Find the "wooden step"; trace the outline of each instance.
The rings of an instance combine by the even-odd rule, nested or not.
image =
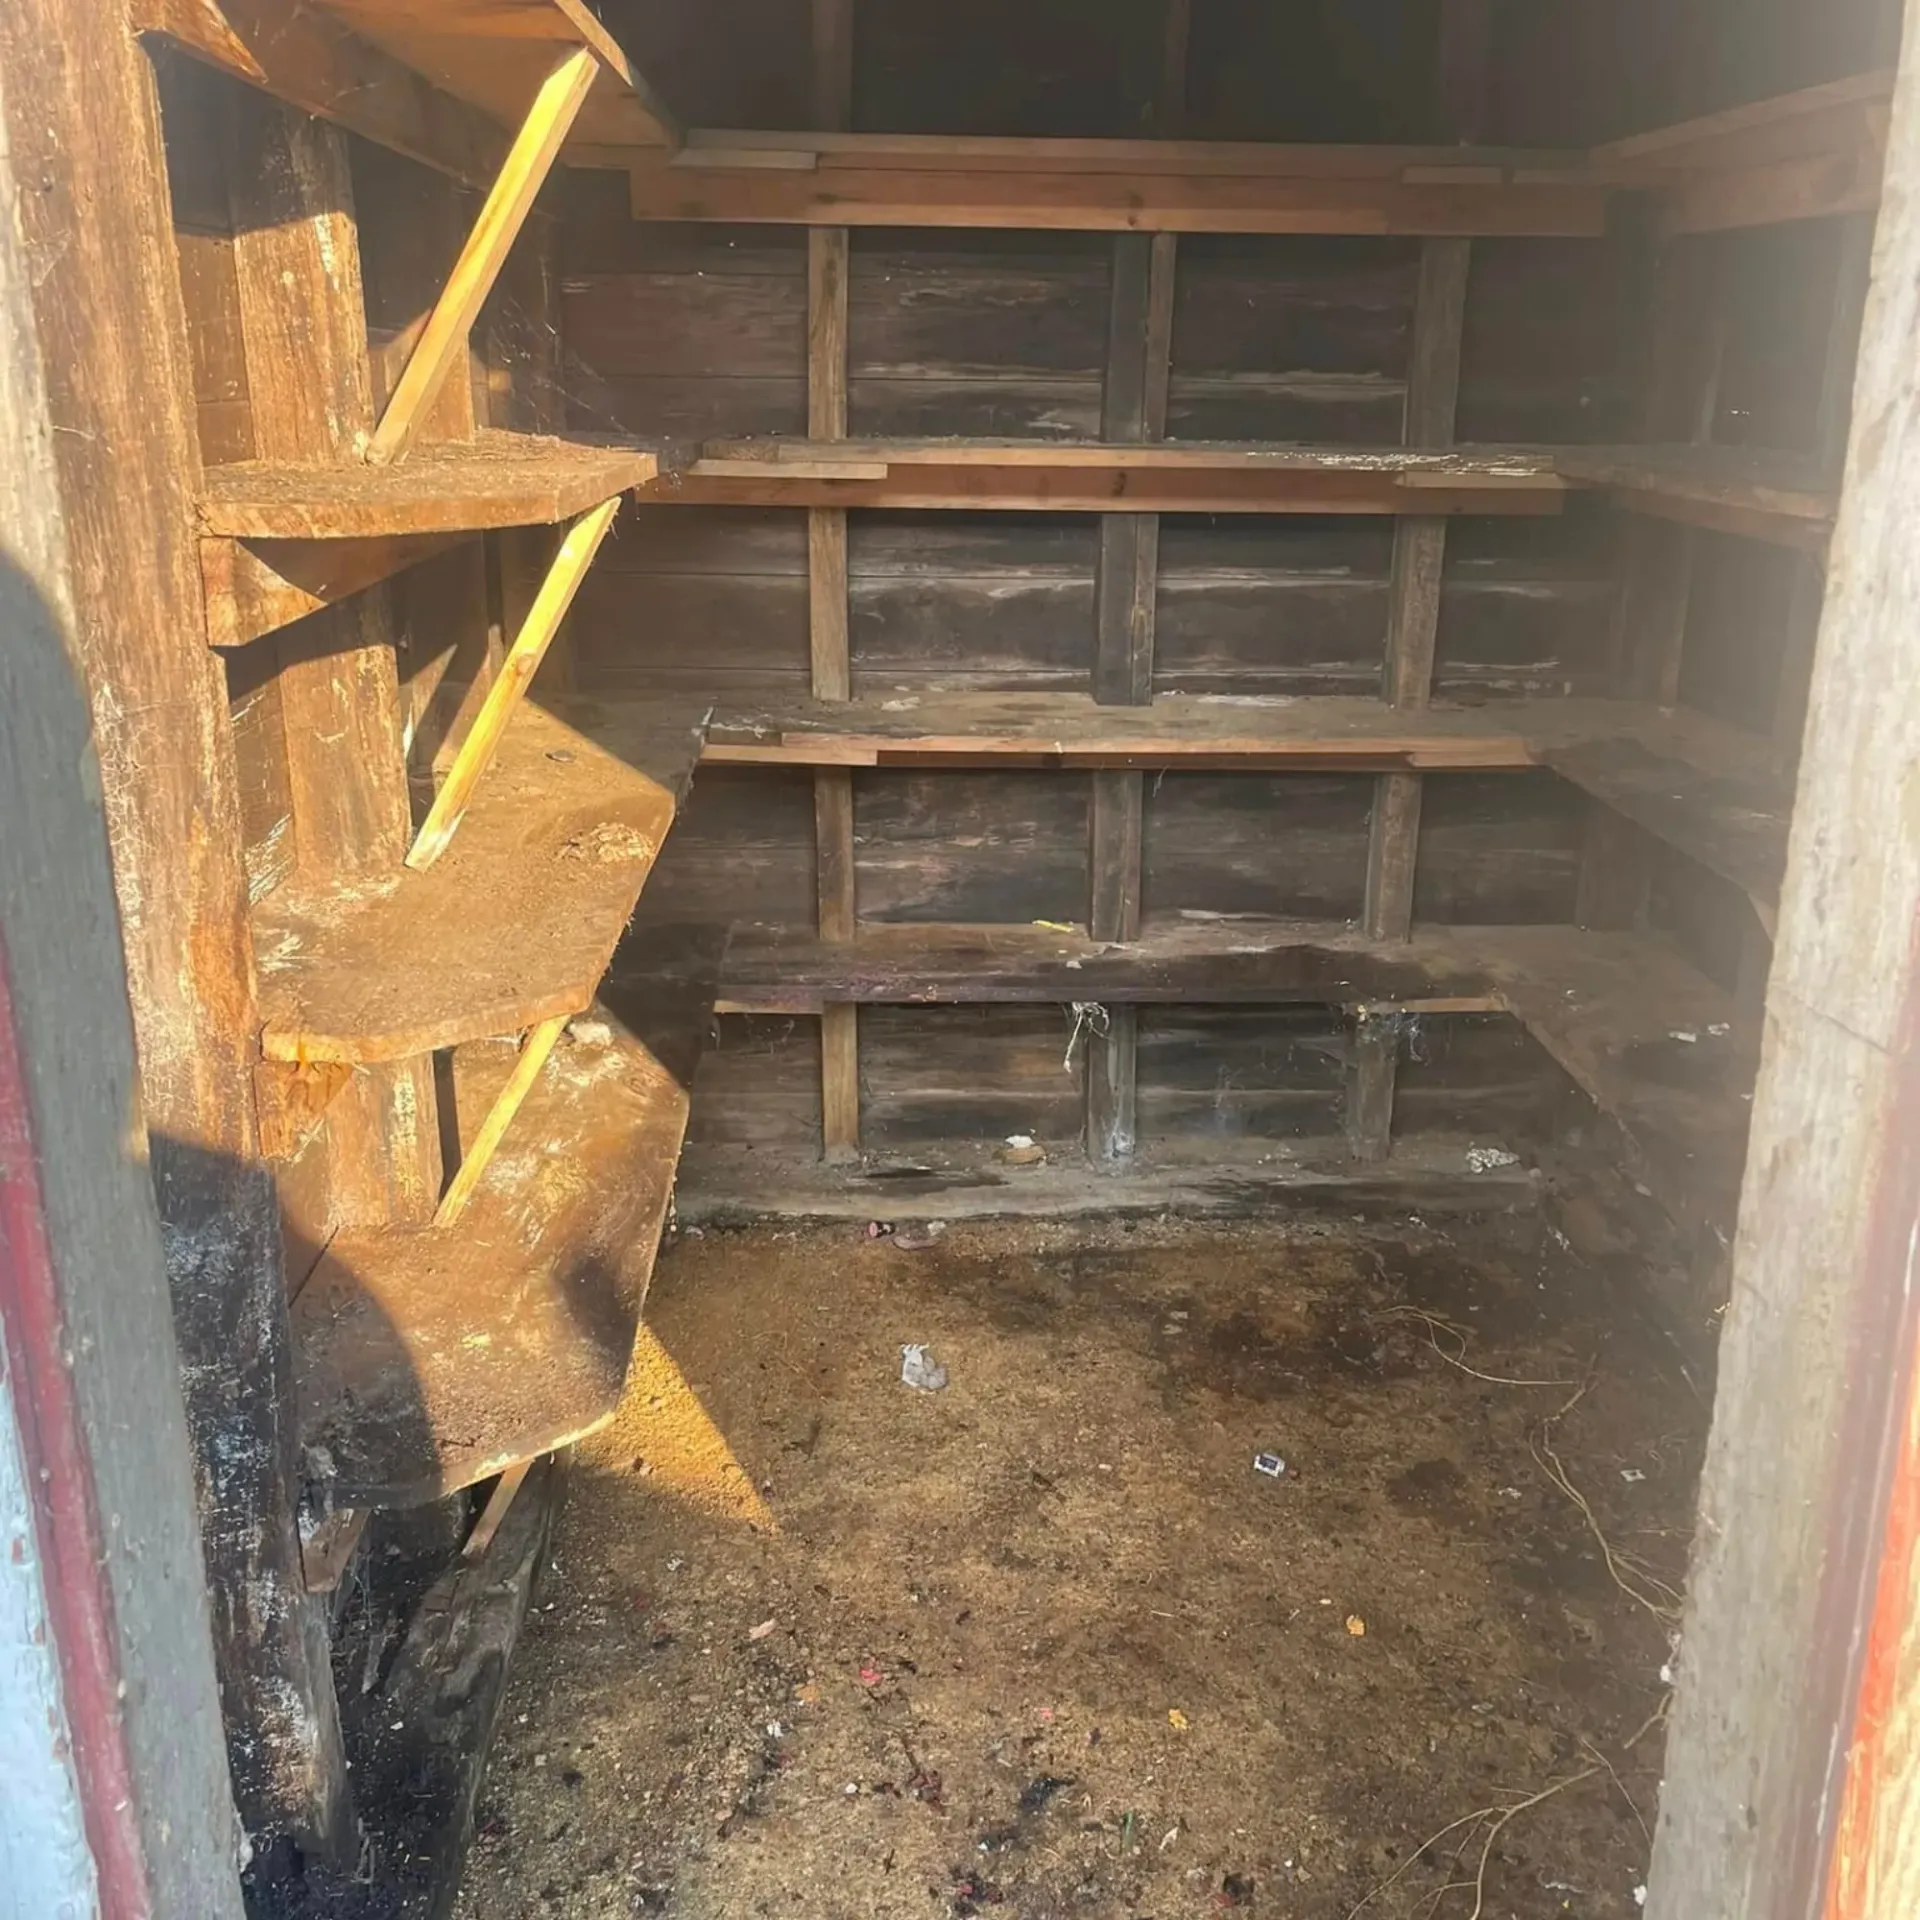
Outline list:
[[[699,702],[664,699],[622,707],[618,755],[587,736],[598,731],[590,704],[551,711],[529,703],[516,715],[446,854],[423,873],[399,867],[389,881],[312,892],[290,881],[260,904],[254,926],[266,1055],[272,1060],[364,1063],[407,1058],[484,1036],[512,1034],[588,1006],[667,834],[699,752],[705,709]]]
[[[902,925],[864,928],[853,943],[831,944],[792,929],[737,929],[721,977],[719,1007],[728,1011],[801,1013],[835,1003],[966,1004],[1008,1001],[1209,1004],[1315,1003],[1445,1012],[1507,1012],[1518,1018],[1632,1145],[1636,1175],[1675,1215],[1725,1234],[1735,1216],[1759,1034],[1725,995],[1664,942],[1649,936],[1588,932],[1572,927],[1420,927],[1406,943],[1373,941],[1347,926],[1292,923],[1152,924],[1136,943],[1096,943],[1080,931],[1031,926]]]
[[[699,460],[643,490],[642,498],[679,504],[1092,512],[1553,515],[1561,511],[1566,485],[1540,450],[1483,449],[1467,451],[1229,443],[1127,444],[976,439],[904,439],[840,442],[774,438],[708,442]]]
[[[638,1032],[600,1006],[561,1039],[464,1212],[452,1227],[341,1233],[292,1305],[296,1374],[306,1472],[338,1505],[421,1504],[583,1437],[616,1410],[684,1139],[692,1075],[709,1025],[716,937],[657,934],[639,963],[648,969]],[[469,1140],[514,1064],[510,1045],[481,1041],[455,1053],[456,1096],[463,1139]]]
[[[206,469],[199,506],[202,531],[207,535],[241,539],[318,541],[437,534],[552,523],[573,517],[624,491],[643,487],[661,474],[664,456],[657,450],[635,446],[484,430],[471,439],[421,447],[402,463],[380,466],[354,461],[323,467],[246,461]]]

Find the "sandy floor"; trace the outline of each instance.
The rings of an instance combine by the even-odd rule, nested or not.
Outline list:
[[[1292,1228],[970,1226],[915,1252],[841,1228],[689,1237],[661,1262],[640,1375],[620,1423],[581,1459],[511,1686],[459,1913],[463,1920],[685,1916],[1195,1915],[1235,1908],[1298,1916],[1466,1919],[1484,1852],[1484,1916],[1633,1915],[1658,1782],[1668,1582],[1681,1575],[1703,1412],[1575,1265],[1512,1222],[1431,1230],[1404,1222]],[[920,1393],[899,1383],[901,1344],[926,1341],[952,1384]],[[1625,1595],[1553,1463],[1587,1499],[1637,1600]],[[1285,1456],[1284,1480],[1253,1472],[1259,1450]]]

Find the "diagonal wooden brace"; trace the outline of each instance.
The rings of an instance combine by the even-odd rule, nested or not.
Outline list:
[[[496,1099],[439,1203],[432,1223],[437,1229],[449,1226],[459,1218],[490,1163],[512,1121],[538,1077],[570,1017],[563,1015],[539,1024],[526,1035],[512,1073]]]
[[[541,87],[485,201],[480,214],[394,390],[366,451],[374,465],[399,460],[456,362],[463,362],[470,331],[581,107],[601,68],[591,49],[581,48],[562,59]]]
[[[431,866],[451,841],[476,786],[493,759],[506,728],[544,656],[624,498],[618,494],[582,516],[569,529],[496,678],[467,733],[406,858],[406,865],[419,871]]]

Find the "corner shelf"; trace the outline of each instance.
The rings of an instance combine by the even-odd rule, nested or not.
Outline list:
[[[1838,485],[1812,457],[1774,450],[1696,444],[1561,448],[1553,451],[1553,463],[1560,475],[1577,484],[1605,489],[1616,504],[1629,510],[1823,555],[1828,543],[1837,506]]]
[[[305,892],[290,882],[258,906],[254,927],[266,1056],[286,1062],[398,1060],[582,1011],[588,1006],[667,834],[698,757],[706,708],[700,703],[662,700],[624,712],[619,759],[557,713],[527,705],[516,714],[447,853],[425,871],[400,870],[391,880]],[[591,727],[593,708],[585,704],[563,710],[582,726]]]
[[[556,1047],[460,1219],[452,1227],[341,1232],[292,1304],[295,1370],[306,1471],[337,1505],[412,1505],[431,1501],[587,1435],[615,1412],[668,1206],[687,1120],[692,1077],[708,1026],[717,941],[690,940],[648,973],[648,1021],[639,1035],[596,1008],[604,1038],[581,1022]],[[481,1042],[456,1052],[455,1075],[462,1134],[469,1136],[513,1066],[512,1048]]]

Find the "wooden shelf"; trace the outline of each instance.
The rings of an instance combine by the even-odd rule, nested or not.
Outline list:
[[[1407,943],[1373,941],[1345,925],[1235,922],[1150,927],[1137,943],[1110,944],[1042,927],[906,925],[864,928],[855,942],[833,945],[792,930],[737,929],[721,977],[719,1007],[740,1012],[808,1013],[832,1003],[965,1004],[998,1002],[1236,1004],[1301,1002],[1448,1012],[1506,1012],[1518,1018],[1633,1146],[1638,1176],[1676,1215],[1726,1231],[1736,1209],[1758,1036],[1725,995],[1657,939],[1561,927],[1420,927]]]
[[[1552,515],[1561,511],[1566,484],[1540,450],[1433,450],[1228,443],[1126,444],[984,439],[833,441],[759,439],[709,442],[698,461],[644,489],[643,499],[707,505],[766,505],[1107,512]]]
[[[556,522],[657,479],[663,456],[651,449],[486,430],[470,441],[422,446],[392,465],[293,466],[251,460],[206,469],[198,510],[203,534],[240,539],[325,540],[431,535]]]
[[[576,141],[669,149],[678,144],[680,130],[643,78],[632,67],[620,45],[583,0],[318,0],[318,4],[369,42],[454,97],[476,106],[506,127],[518,127],[540,83],[563,56],[581,47],[593,49],[602,72],[575,125]]]
[[[594,731],[592,707],[568,707],[567,719],[529,704],[516,714],[448,852],[424,873],[398,869],[390,881],[309,894],[290,881],[257,908],[254,926],[266,1055],[275,1060],[365,1063],[411,1057],[481,1036],[508,1034],[587,1007],[662,845],[697,759],[705,709],[697,703],[660,701],[622,708],[619,758],[567,721]]]
[[[692,1074],[709,1025],[714,947],[690,942],[673,969],[649,976],[649,1026],[635,1034],[602,1009],[561,1040],[455,1226],[340,1233],[292,1306],[296,1377],[306,1472],[339,1506],[424,1504],[587,1435],[616,1411],[686,1129]],[[510,1046],[480,1042],[455,1054],[456,1093],[463,1136],[469,1136],[513,1065]]]
[[[1839,488],[1812,458],[1771,450],[1701,445],[1647,445],[1557,449],[1551,458],[1560,475],[1580,485],[1604,488],[1625,509],[1823,554],[1831,535]]]
[[[1618,141],[1596,150],[1594,162],[1617,176],[1662,192],[1667,232],[1711,231],[1872,209],[1879,203],[1895,74],[1888,70],[1863,74]]]
[[[580,158],[628,167],[633,215],[640,219],[872,226],[1236,233],[1592,237],[1604,232],[1610,179],[1581,153],[1503,150],[924,136],[777,134],[705,130],[691,132],[677,155],[601,152]]]

